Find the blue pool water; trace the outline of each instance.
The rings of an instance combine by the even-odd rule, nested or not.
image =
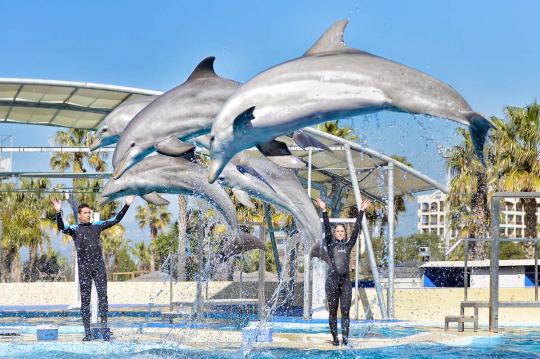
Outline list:
[[[277,349],[265,350],[253,350],[249,353],[239,350],[211,352],[192,349],[171,343],[152,343],[146,344],[133,342],[113,343],[96,342],[92,343],[61,343],[57,342],[30,344],[10,344],[0,343],[0,358],[38,358],[42,359],[55,358],[160,358],[164,357],[175,358],[236,358],[240,357],[253,358],[285,358],[292,359],[309,357],[314,358],[412,358],[416,359],[425,358],[461,358],[465,357],[474,358],[540,358],[540,331],[524,333],[508,333],[498,338],[486,340],[476,340],[465,346],[452,346],[428,344],[410,345],[361,350],[347,349],[333,351]]]

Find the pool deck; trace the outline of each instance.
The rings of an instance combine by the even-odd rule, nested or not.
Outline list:
[[[213,351],[217,349],[222,350],[233,350],[246,349],[243,345],[241,331],[224,331],[208,329],[180,329],[158,328],[146,328],[142,330],[138,328],[119,328],[113,329],[114,337],[113,343],[155,343],[167,346],[167,343],[175,346],[179,345],[185,348]],[[438,328],[432,328],[431,330],[399,338],[350,338],[349,349],[362,349],[404,345],[411,344],[427,343],[462,346],[469,345],[477,338],[484,338],[497,337],[501,335],[482,331],[476,333],[472,332],[446,332]],[[254,343],[253,347],[257,349],[276,349],[274,348],[305,350],[344,350],[343,346],[336,347],[332,345],[329,335],[320,333],[315,334],[299,333],[273,333],[273,342],[265,343]],[[6,337],[0,336],[0,345],[8,343],[12,345],[30,345],[40,343],[44,345],[51,342],[42,341],[38,342],[35,334],[24,334],[16,337]],[[81,343],[82,335],[78,334],[59,335],[59,340],[54,342],[69,345],[69,343]],[[84,343],[85,346],[100,345],[107,345],[102,340]]]

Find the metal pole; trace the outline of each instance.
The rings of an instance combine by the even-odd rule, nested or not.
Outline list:
[[[0,220],[0,283],[2,282],[3,274],[3,257],[2,248],[3,230],[3,223],[1,219]]]
[[[169,280],[170,300],[169,311],[171,311],[172,313],[173,307],[173,280],[172,278],[173,274],[172,272],[173,256],[171,251],[169,254],[169,276],[170,276]]]
[[[394,308],[394,270],[395,266],[394,243],[394,217],[395,213],[394,200],[394,163],[388,163],[388,289],[387,287],[388,315],[388,319],[394,319],[395,315]]]
[[[534,275],[535,285],[535,301],[538,301],[538,237],[535,241],[534,255],[535,259],[535,271]]]
[[[309,320],[311,317],[312,295],[311,284],[311,266],[310,249],[309,244],[305,243],[304,246],[304,288],[303,294],[304,298],[303,305],[303,316],[304,320]],[[307,189],[308,197],[311,198],[312,171],[312,149],[313,148],[309,147],[308,152],[308,172]]]
[[[364,215],[362,222],[362,228],[364,237],[366,241],[366,247],[369,259],[374,282],[382,319],[387,319],[387,313],[379,277],[376,261],[368,228],[366,219]],[[351,177],[351,181],[356,202],[357,208],[360,209],[361,201],[361,197],[356,174],[349,145],[345,145],[345,149],[346,153],[349,172]]]
[[[464,301],[467,301],[468,299],[468,254],[469,242],[467,237],[464,241]]]
[[[269,205],[266,203],[264,203],[265,218],[268,226],[272,247],[274,259],[275,261],[278,274],[278,278],[281,279],[282,274],[281,267],[278,250],[277,249],[277,245],[274,234],[270,209]]]
[[[500,234],[499,223],[500,201],[500,197],[493,196],[492,201],[492,245],[491,264],[490,287],[489,312],[489,332],[498,332],[498,313],[499,299],[498,295],[499,283],[499,246]]]
[[[265,250],[259,249],[259,275],[258,279],[259,281],[258,290],[259,312],[259,319],[262,320],[264,316],[265,312]],[[265,235],[264,225],[260,225],[261,233],[260,232],[262,242],[264,243]]]

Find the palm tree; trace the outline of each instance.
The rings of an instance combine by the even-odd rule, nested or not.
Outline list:
[[[350,141],[355,141],[359,138],[351,127],[346,125],[344,126],[340,126],[339,120],[333,120],[335,121],[330,121],[317,125],[316,129]]]
[[[178,196],[178,204],[179,208],[178,221],[178,248],[177,252],[178,258],[178,281],[186,281],[186,258],[185,254],[186,250],[187,231],[187,220],[188,216],[187,199],[185,196]]]
[[[155,271],[155,261],[154,252],[152,244],[159,232],[166,228],[171,222],[172,215],[165,206],[158,206],[149,204],[145,207],[141,206],[137,206],[137,212],[135,217],[138,222],[139,228],[149,227],[151,236],[150,253],[150,265],[151,271]]]
[[[540,190],[540,125],[539,120],[540,106],[536,101],[524,108],[518,107],[505,107],[505,113],[506,121],[495,117],[492,118],[498,128],[493,135],[496,183],[497,190],[519,192],[534,192]],[[525,238],[536,238],[537,224],[537,203],[535,198],[521,199],[524,209]],[[527,256],[532,259],[534,247],[530,241],[527,245]]]
[[[143,241],[142,241],[138,243],[131,249],[132,254],[136,257],[138,262],[137,265],[137,269],[140,270],[149,270],[150,266],[150,252],[149,248],[145,245]]]
[[[463,143],[452,148],[450,157],[447,163],[452,175],[447,201],[449,202],[449,215],[451,227],[460,231],[460,235],[471,238],[485,238],[488,233],[490,218],[490,213],[487,202],[488,188],[488,183],[492,170],[492,164],[489,159],[493,156],[486,156],[486,170],[476,157],[469,132],[462,128],[457,128],[458,133],[463,137]],[[486,241],[475,242],[471,256],[476,259],[487,259]],[[491,151],[491,147],[486,143],[487,151]]]

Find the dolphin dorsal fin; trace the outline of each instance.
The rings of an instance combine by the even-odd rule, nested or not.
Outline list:
[[[187,81],[189,81],[201,78],[208,77],[217,76],[214,70],[214,62],[215,58],[213,55],[202,60],[196,67],[188,78]]]
[[[345,28],[348,23],[348,19],[338,21],[325,31],[321,37],[317,41],[303,56],[309,56],[316,55],[321,53],[332,52],[344,51],[348,49],[343,40],[343,36]]]

